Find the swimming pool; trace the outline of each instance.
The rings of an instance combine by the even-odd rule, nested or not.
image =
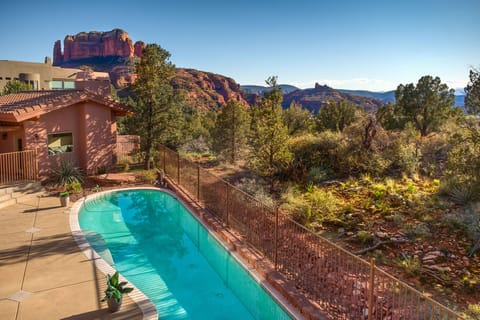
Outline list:
[[[78,214],[79,224],[85,236],[94,249],[110,264],[149,298],[157,308],[159,318],[164,319],[288,319],[292,318],[250,274],[205,228],[176,198],[169,194],[155,189],[130,189],[107,193],[85,201]]]

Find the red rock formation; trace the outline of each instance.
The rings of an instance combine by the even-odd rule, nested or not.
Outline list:
[[[136,41],[134,45],[134,55],[141,58],[143,57],[143,50],[146,46],[144,42],[142,41]]]
[[[54,58],[53,65],[59,65],[71,61],[95,57],[106,57],[110,56],[129,57],[133,57],[135,49],[132,41],[128,33],[120,29],[115,29],[108,32],[81,32],[76,35],[67,35],[64,40],[64,50],[62,54],[61,47],[59,40],[54,44]],[[139,44],[137,49],[141,51],[141,44]]]
[[[63,55],[61,49],[61,41],[59,40],[57,40],[54,45],[53,54],[53,59],[54,63],[57,62],[57,64],[61,64],[63,61]]]
[[[216,110],[224,106],[229,100],[233,99],[238,101],[248,107],[248,105],[243,96],[243,92],[240,87],[233,79],[220,75],[193,69],[187,69],[177,68],[176,74],[172,80],[172,85],[176,88],[182,90],[186,94],[187,100],[192,107],[204,110]]]

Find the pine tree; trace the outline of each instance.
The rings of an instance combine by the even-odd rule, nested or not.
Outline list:
[[[465,106],[467,113],[480,116],[480,71],[476,69],[471,69],[469,77],[470,77],[470,81],[465,90],[466,95],[464,100]]]
[[[143,51],[143,57],[135,66],[136,68],[137,78],[132,88],[134,95],[134,115],[125,122],[128,131],[141,136],[141,149],[145,153],[144,162],[146,169],[150,168],[151,157],[154,149],[157,143],[162,143],[174,147],[179,141],[183,124],[183,114],[180,107],[179,97],[175,93],[170,81],[175,73],[175,65],[169,61],[170,53],[156,44],[148,44]]]
[[[293,157],[287,147],[288,130],[283,121],[281,104],[283,97],[281,90],[278,86],[276,77],[269,77],[266,82],[270,86],[270,90],[266,91],[262,100],[261,105],[253,107],[252,122],[252,138],[251,142],[253,155],[252,159],[252,163],[257,172],[267,177],[271,178],[272,188],[274,175],[280,172],[282,168],[286,167]]]
[[[230,100],[225,107],[223,107],[217,117],[217,121],[213,130],[213,147],[214,151],[225,156],[232,164],[235,164],[238,159],[238,155],[241,149],[245,148],[247,143],[247,138],[249,127],[249,114],[245,107],[237,101],[233,100]]]

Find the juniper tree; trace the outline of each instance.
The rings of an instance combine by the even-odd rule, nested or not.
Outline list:
[[[282,168],[286,167],[290,161],[292,157],[287,145],[288,134],[288,130],[283,122],[281,105],[283,97],[280,87],[278,86],[276,77],[270,77],[265,81],[271,88],[265,92],[260,105],[253,108],[252,121],[252,137],[251,141],[253,157],[252,158],[252,163],[256,171],[262,175],[271,178],[272,188],[274,175],[280,172]]]
[[[285,125],[287,126],[289,135],[293,136],[306,134],[311,132],[313,128],[315,123],[313,114],[309,110],[305,109],[294,101],[292,101],[289,107],[284,111],[283,116]]]
[[[356,109],[355,105],[346,101],[342,100],[338,102],[332,100],[327,103],[322,105],[318,113],[317,118],[320,131],[325,130],[337,131],[342,132],[344,128],[353,122],[355,118]]]
[[[447,85],[442,83],[440,77],[424,76],[418,81],[416,86],[412,83],[406,85],[400,84],[397,88],[396,92],[397,110],[400,114],[415,125],[421,136],[425,136],[434,131],[438,130],[439,126],[444,123],[453,109],[454,101],[454,89],[449,89]]]
[[[247,138],[249,127],[249,115],[245,106],[234,100],[230,100],[221,110],[218,114],[212,137],[213,139],[213,147],[214,151],[225,156],[226,159],[234,165],[237,160],[239,151],[247,146]]]
[[[480,71],[476,69],[471,69],[469,75],[470,81],[465,90],[466,95],[464,100],[465,106],[467,113],[480,116]]]

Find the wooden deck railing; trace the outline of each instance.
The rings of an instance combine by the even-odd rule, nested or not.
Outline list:
[[[24,151],[5,153],[0,153],[0,185],[29,181],[34,181],[38,179],[38,163],[36,150],[26,150]]]

